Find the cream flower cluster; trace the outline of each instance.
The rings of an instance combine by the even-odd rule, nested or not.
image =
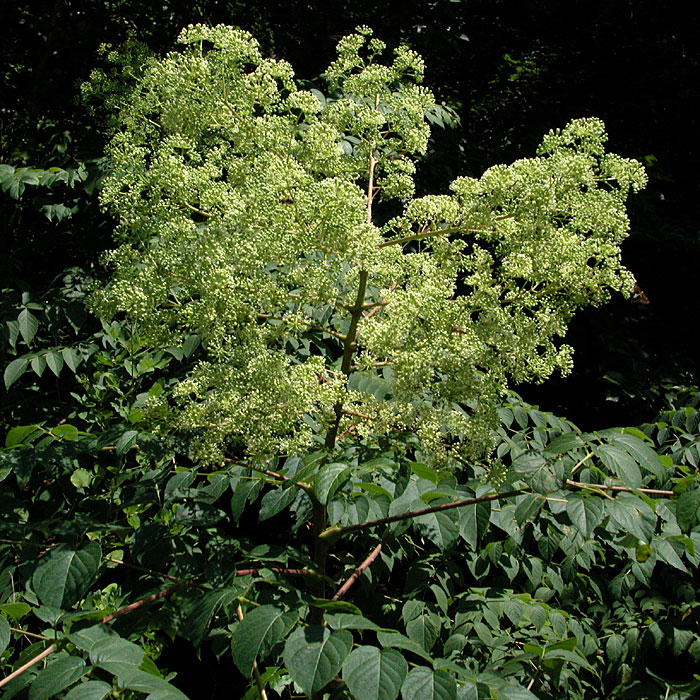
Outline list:
[[[545,137],[536,157],[493,167],[480,178],[457,178],[447,194],[413,198],[416,158],[425,151],[430,133],[426,114],[436,106],[431,92],[421,85],[424,63],[413,51],[400,47],[389,62],[381,62],[386,46],[363,27],[339,43],[337,60],[328,68],[329,94],[297,89],[288,63],[262,57],[258,44],[248,33],[228,27],[190,26],[179,37],[185,49],[146,63],[120,108],[109,152],[114,168],[102,191],[102,204],[117,217],[117,249],[105,256],[113,271],[112,281],[95,295],[94,306],[106,315],[125,314],[138,321],[143,334],[154,342],[174,344],[193,333],[201,336],[206,355],[171,395],[152,399],[152,414],[168,426],[194,434],[193,455],[204,462],[219,462],[234,450],[256,458],[304,450],[333,430],[342,442],[380,432],[412,429],[435,459],[444,458],[447,443],[467,458],[487,447],[499,396],[510,380],[540,380],[571,369],[571,349],[561,342],[573,313],[583,305],[604,303],[612,291],[630,292],[634,278],[621,266],[619,246],[629,227],[623,203],[629,192],[645,185],[645,174],[637,162],[604,153],[605,131],[599,119],[578,120]],[[377,200],[398,199],[401,214],[380,226],[373,217]]]

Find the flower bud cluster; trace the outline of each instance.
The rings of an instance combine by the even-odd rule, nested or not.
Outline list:
[[[621,264],[619,245],[630,227],[623,204],[628,193],[645,184],[640,164],[604,152],[605,131],[599,120],[579,120],[546,136],[537,157],[492,167],[480,178],[457,178],[448,194],[413,198],[416,155],[425,151],[430,131],[425,115],[435,106],[431,92],[420,85],[424,63],[412,50],[399,48],[390,62],[380,62],[385,46],[366,27],[340,41],[337,60],[327,70],[334,96],[296,89],[289,64],[264,58],[248,33],[226,27],[190,26],[180,36],[186,49],[144,63],[131,93],[121,104],[109,153],[114,167],[102,190],[102,202],[117,218],[117,248],[104,257],[113,270],[111,283],[94,295],[93,305],[106,315],[125,314],[139,322],[142,335],[157,343],[177,344],[193,333],[203,338],[204,358],[171,394],[151,401],[152,416],[191,436],[195,458],[216,463],[231,449],[256,457],[304,450],[330,430],[351,440],[390,430],[413,430],[436,460],[444,459],[446,444],[465,459],[489,447],[498,397],[511,380],[540,380],[571,369],[571,349],[562,342],[568,322],[580,306],[603,303],[615,289],[628,293],[634,281]],[[370,216],[376,195],[400,200],[401,214],[379,229]],[[355,382],[353,372],[378,381]]]

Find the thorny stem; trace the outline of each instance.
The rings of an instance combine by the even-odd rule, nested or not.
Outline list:
[[[343,354],[341,368],[342,373],[348,378],[352,370],[352,360],[356,347],[358,326],[364,311],[368,277],[368,271],[360,268],[357,293],[354,305],[350,309],[350,324],[343,345]],[[313,559],[316,570],[324,574],[326,570],[326,564],[330,543],[321,536],[327,526],[327,517],[326,506],[318,501],[314,494],[310,492],[313,510],[312,517],[312,529],[314,537],[314,550]],[[375,185],[374,180],[376,164],[375,151],[377,142],[372,139],[369,149],[366,224],[372,224],[372,209]],[[343,416],[343,402],[342,398],[334,405],[335,419],[326,436],[325,447],[331,451],[336,445],[340,424]],[[310,591],[317,597],[321,598],[325,597],[325,581],[321,578],[311,580]],[[311,624],[323,624],[324,609],[311,606],[310,619]],[[375,109],[379,108],[379,94],[375,98]]]
[[[58,649],[56,643],[52,644],[35,657],[10,674],[0,681],[0,687],[1,687],[7,684],[12,680],[17,677],[37,663]]]
[[[423,515],[468,505],[500,499],[520,495],[528,492],[524,490],[519,490],[503,493],[491,494],[483,496],[440,505],[389,517],[342,527],[333,527],[325,531],[322,535],[331,538],[348,532],[352,532],[375,526],[414,518]]]
[[[644,488],[634,488],[625,486],[621,486],[600,484],[591,484],[582,482],[578,482],[567,479],[566,484],[577,488],[607,491],[608,490],[620,492],[639,492],[648,494],[673,496],[675,491]]]
[[[298,575],[313,576],[317,573],[309,569],[277,568],[272,567],[267,570],[277,573],[293,576]],[[235,571],[235,576],[239,577],[240,576],[253,575],[266,569],[258,568],[253,568],[251,569],[240,569]]]
[[[283,481],[293,481],[291,478],[279,473],[266,469],[249,465],[244,465],[249,467],[253,471],[257,471]],[[296,485],[311,495],[312,491],[312,487],[307,483],[299,481],[294,481],[295,485]],[[235,460],[228,458],[224,458],[224,461],[230,463],[235,463]]]
[[[102,618],[101,622],[105,624],[119,616],[126,614],[156,600],[170,595],[185,584],[179,583],[148,596],[122,608]]]
[[[314,547],[313,560],[318,572],[325,573],[326,569],[326,564],[329,547],[329,543],[321,538],[321,534],[325,530],[327,523],[327,518],[326,507],[312,494],[312,529],[314,540]],[[314,577],[309,582],[309,588],[312,594],[318,598],[325,598],[325,580],[321,577]],[[319,625],[323,623],[324,609],[311,605],[310,610],[309,620],[312,625]]]
[[[168,596],[184,585],[181,582],[126,606],[102,618],[100,623],[105,624],[117,617],[131,612],[155,600]],[[39,654],[0,681],[0,687],[4,686],[30,668],[54,652],[58,649],[58,645],[55,642]],[[22,632],[24,635],[29,633]]]
[[[383,544],[379,543],[370,554],[347,580],[337,591],[331,599],[335,601],[340,599],[352,586],[355,582],[380,554]]]
[[[111,557],[105,556],[103,559],[112,563],[148,573],[152,575],[168,579],[177,583],[184,584],[189,583],[182,579],[138,565],[129,563],[122,560],[115,559]]]
[[[423,515],[473,504],[521,495],[532,492],[524,489],[514,491],[494,494],[443,504],[398,515],[343,527],[335,526],[328,529],[321,533],[321,537],[333,541],[343,534],[360,530],[375,526],[414,518]],[[638,492],[656,495],[674,496],[674,491],[644,488],[637,488],[578,482],[567,479],[565,483],[569,486],[582,489],[589,489],[604,497],[611,498],[604,491],[608,490],[616,492]]]

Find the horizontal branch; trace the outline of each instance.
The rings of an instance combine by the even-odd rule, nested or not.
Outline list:
[[[310,328],[314,329],[332,336],[342,341],[345,341],[346,336],[342,334],[315,323],[308,321],[302,321],[300,322],[302,323]],[[283,322],[287,320],[284,317],[274,316],[270,314],[258,313],[257,318],[263,318],[267,320],[275,320]]]
[[[313,494],[313,489],[311,485],[305,482],[295,481],[291,478],[274,471],[237,462],[231,458],[225,457],[224,461],[228,463],[235,463],[241,466],[245,466],[253,471],[257,471],[283,481],[293,481],[294,484],[298,486],[311,495]]]
[[[51,638],[42,635],[29,632],[18,628],[10,627],[10,631],[29,637],[38,639],[44,641],[52,641]]]
[[[165,578],[174,582],[182,584],[190,583],[188,581],[154,570],[138,565],[130,563],[110,557],[104,555],[103,560],[129,568],[160,577]]]
[[[151,602],[168,596],[183,586],[183,583],[178,583],[176,584],[128,605],[102,618],[101,623],[106,624],[117,617],[131,612]]]
[[[318,535],[320,538],[333,540],[342,534],[356,531],[379,525],[411,519],[419,516],[478,503],[491,501],[520,495],[527,492],[523,490],[511,491],[511,492],[492,494],[439,505],[384,518],[343,527],[335,526],[327,529]]]
[[[620,492],[639,492],[652,495],[660,495],[671,496],[675,495],[675,491],[644,488],[635,488],[626,486],[622,486],[599,484],[594,484],[574,481],[567,479],[565,484],[578,488],[601,490],[608,490]]]
[[[316,572],[309,569],[302,568],[300,569],[267,567],[263,568],[241,569],[235,571],[235,576],[240,577],[238,576],[254,575],[264,570],[273,571],[271,572],[289,575],[316,575]]]
[[[470,228],[466,226],[454,226],[441,229],[433,229],[426,231],[422,231],[399,238],[395,239],[385,240],[376,247],[381,248],[391,245],[401,244],[435,236],[460,232],[469,233],[489,233],[486,230]],[[494,221],[499,221],[510,218],[514,218],[513,214],[494,217]]]

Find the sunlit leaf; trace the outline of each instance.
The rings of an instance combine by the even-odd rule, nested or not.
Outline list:
[[[320,691],[335,677],[352,648],[352,634],[346,630],[331,631],[319,625],[296,629],[289,637],[286,642],[283,655],[285,665],[295,681],[309,697]]]
[[[343,678],[346,682],[350,691],[357,700],[394,700],[398,695],[408,671],[408,664],[399,652],[391,648],[379,649],[373,646],[363,646],[354,650],[347,658],[343,666]]]

